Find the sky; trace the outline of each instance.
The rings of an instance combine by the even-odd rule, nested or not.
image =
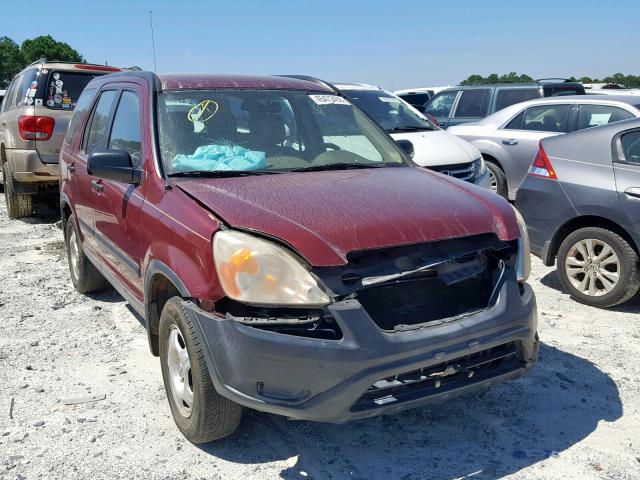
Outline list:
[[[520,1],[484,0],[431,1],[325,0],[318,2],[296,0],[124,1],[65,0],[56,4],[48,1],[33,9],[23,0],[0,0],[1,33],[20,43],[25,39],[48,34],[75,47],[89,62],[123,66],[139,66],[146,70],[154,70],[149,11],[153,11],[157,65],[157,72],[174,73],[303,74],[316,76],[331,82],[365,82],[391,89],[457,84],[471,74],[507,73],[511,71],[529,74],[535,78],[581,76],[601,77],[618,72],[640,74],[638,47],[640,43],[640,0],[593,1],[555,0]]]

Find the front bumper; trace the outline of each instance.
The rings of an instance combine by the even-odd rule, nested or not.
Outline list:
[[[215,387],[219,393],[237,403],[253,409],[300,419],[336,423],[383,414],[390,414],[429,403],[446,400],[455,396],[485,389],[494,384],[521,376],[536,362],[538,353],[536,301],[529,285],[519,287],[514,281],[504,284],[498,300],[494,306],[477,314],[439,325],[404,332],[388,333],[379,329],[356,300],[346,300],[332,305],[329,309],[342,330],[343,338],[339,340],[320,340],[267,331],[242,324],[230,319],[201,310],[192,303],[188,303],[199,338],[203,340],[206,362]],[[518,366],[509,371],[467,382],[459,387],[432,391],[429,395],[367,408],[355,407],[366,391],[375,383],[388,377],[440,364],[511,342],[518,347]]]
[[[60,175],[58,164],[46,164],[42,162],[36,150],[7,149],[7,157],[13,176],[14,181],[20,183],[33,183],[48,182],[55,183],[59,181]]]
[[[474,181],[474,184],[489,190],[491,190],[491,183],[490,176],[487,168],[484,173],[476,178]]]

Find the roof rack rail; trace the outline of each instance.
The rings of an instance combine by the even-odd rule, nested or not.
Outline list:
[[[316,84],[330,89],[337,92],[339,90],[335,86],[323,80],[311,76],[294,74],[282,74],[280,75],[274,75],[280,77],[291,78],[308,81]]]
[[[563,82],[573,82],[572,80],[560,77],[551,77],[549,78],[544,78],[536,79],[535,82],[542,83],[540,82],[551,81],[557,81],[559,80]]]
[[[91,66],[109,66],[96,63],[93,63],[85,61],[76,62],[72,61],[68,61],[50,60],[45,57],[42,57],[27,66],[32,66],[37,64],[50,63],[73,64],[79,64]],[[139,68],[138,66],[134,68]]]

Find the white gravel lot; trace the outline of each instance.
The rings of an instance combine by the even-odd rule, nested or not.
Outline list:
[[[0,479],[103,479],[126,478],[173,479],[414,479],[501,478],[548,479],[640,479],[640,298],[613,310],[601,310],[579,305],[560,292],[556,274],[535,259],[530,281],[537,294],[542,345],[540,362],[527,377],[494,388],[481,396],[459,399],[395,416],[363,420],[340,426],[290,421],[277,416],[247,411],[240,428],[233,437],[200,448],[186,442],[174,425],[162,384],[159,361],[149,353],[144,327],[114,290],[88,297],[76,293],[71,286],[61,234],[51,214],[20,221],[8,221],[3,199],[0,208]],[[61,400],[92,396],[105,399],[73,406],[64,405]]]

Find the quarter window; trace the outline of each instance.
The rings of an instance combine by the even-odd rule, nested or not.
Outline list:
[[[108,135],[109,117],[116,95],[116,91],[111,90],[102,92],[101,96],[95,109],[92,118],[85,135],[86,139],[85,146],[85,152],[89,155],[97,148],[102,148],[106,147],[107,139]]]
[[[480,118],[486,116],[489,104],[490,95],[491,91],[488,89],[474,89],[470,90],[463,90],[454,115],[455,118]]]
[[[578,130],[604,125],[611,123],[628,119],[635,118],[633,114],[621,108],[607,105],[580,105],[580,108],[578,116]]]
[[[108,147],[110,149],[118,149],[128,151],[131,155],[134,165],[139,165],[141,146],[140,113],[140,102],[137,94],[130,91],[123,91],[115,114]]]
[[[16,102],[17,106],[26,106],[33,105],[37,89],[37,81],[38,71],[34,69],[26,71],[23,75],[17,88],[17,98]]]
[[[430,100],[425,107],[425,111],[435,117],[444,118],[448,118],[454,103],[456,97],[459,91],[450,91],[448,92],[444,92],[437,95]]]
[[[623,135],[621,138],[621,142],[622,148],[624,154],[624,158],[627,162],[640,165],[640,131],[635,131]]]
[[[75,110],[69,125],[65,139],[65,143],[69,145],[71,144],[76,134],[80,122],[89,108],[95,93],[96,89],[85,89],[79,99]]]

